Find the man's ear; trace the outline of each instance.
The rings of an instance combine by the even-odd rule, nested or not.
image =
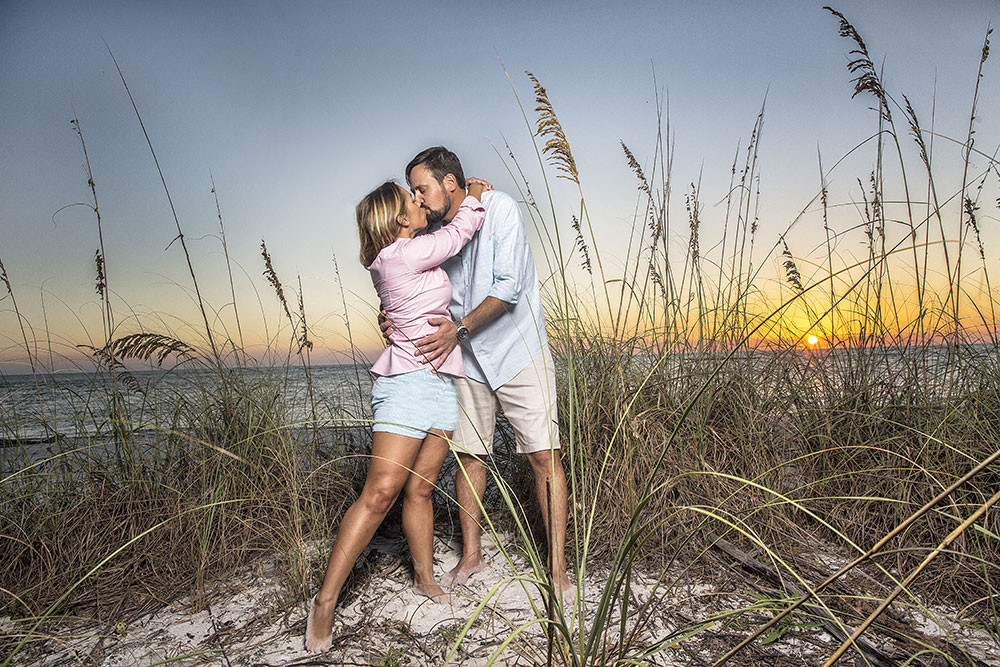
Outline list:
[[[453,192],[458,189],[458,185],[457,180],[454,174],[448,173],[444,178],[442,182],[445,189],[449,192]]]

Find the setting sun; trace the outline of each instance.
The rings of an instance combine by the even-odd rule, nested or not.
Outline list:
[[[812,334],[811,334],[807,336],[807,341],[810,346],[816,345],[818,341],[818,337]]]

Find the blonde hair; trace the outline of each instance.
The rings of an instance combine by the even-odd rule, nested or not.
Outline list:
[[[367,268],[373,263],[379,252],[397,239],[399,228],[398,217],[406,212],[407,196],[399,185],[390,179],[364,197],[356,207],[356,216],[361,246],[360,257],[362,264]]]

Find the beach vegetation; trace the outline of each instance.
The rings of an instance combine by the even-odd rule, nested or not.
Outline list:
[[[672,168],[675,139],[660,91],[650,151],[622,145],[621,168],[635,175],[635,209],[624,259],[602,254],[584,194],[587,173],[571,152],[572,126],[538,75],[509,76],[514,94],[530,85],[532,102],[519,101],[536,153],[527,160],[497,146],[537,243],[551,347],[557,361],[559,425],[571,496],[567,549],[577,600],[562,605],[546,572],[546,537],[525,465],[497,461],[483,511],[489,537],[513,568],[463,623],[438,629],[447,660],[462,656],[465,638],[504,585],[522,586],[536,602],[532,619],[513,628],[492,659],[515,643],[547,665],[650,665],[671,651],[692,650],[692,660],[744,665],[787,638],[819,629],[834,638],[827,665],[849,650],[861,664],[976,664],[948,627],[978,628],[1000,643],[1000,527],[994,507],[1000,498],[1000,344],[985,222],[1000,180],[998,159],[974,141],[979,91],[989,53],[989,29],[984,38],[967,125],[954,136],[922,125],[911,99],[886,87],[863,39],[844,14],[828,9],[849,53],[848,72],[860,104],[872,104],[872,130],[851,153],[869,158],[849,201],[830,201],[829,181],[847,156],[826,167],[818,154],[816,192],[776,236],[762,233],[760,155],[767,102],[748,124],[748,140],[727,168],[731,185],[719,205],[708,207],[698,178],[677,187]],[[53,411],[44,340],[21,314],[6,268],[0,265],[7,310],[31,370],[27,401],[8,401],[0,417],[5,466],[0,472],[0,612],[10,619],[0,643],[2,665],[39,646],[68,623],[95,622],[122,636],[133,619],[184,594],[206,606],[215,581],[274,557],[292,605],[306,601],[320,578],[329,540],[363,480],[369,424],[363,411],[323,400],[316,388],[312,336],[301,279],[290,287],[262,239],[260,268],[281,311],[284,337],[272,336],[266,363],[247,351],[217,194],[218,233],[230,281],[231,303],[217,308],[202,297],[180,219],[169,203],[200,324],[177,330],[118,316],[115,259],[104,252],[104,220],[80,122],[74,122],[87,167],[95,225],[95,290],[101,302],[102,331],[82,346],[89,378],[71,415]],[[675,613],[691,577],[719,578],[741,582],[715,591],[715,611],[697,618]],[[351,337],[353,394],[365,405],[364,361]],[[823,232],[819,248],[800,248],[798,231],[811,225]],[[437,497],[443,516],[457,511],[447,488]],[[147,133],[148,147],[169,202],[170,192]],[[404,654],[390,648],[379,664],[400,664]],[[930,635],[911,621],[916,615],[941,629]],[[122,74],[122,82],[140,125],[143,119]]]

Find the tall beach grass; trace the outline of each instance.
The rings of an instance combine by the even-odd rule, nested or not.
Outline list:
[[[540,77],[512,78],[513,89],[530,84],[532,102],[521,106],[537,152],[528,158],[498,149],[538,238],[550,342],[560,370],[558,393],[562,451],[571,489],[568,554],[579,592],[577,604],[564,609],[553,600],[544,565],[546,540],[527,479],[494,472],[496,493],[486,504],[486,522],[509,530],[533,567],[518,578],[550,601],[513,639],[536,644],[546,663],[574,665],[649,664],[693,638],[705,639],[697,660],[751,664],[757,644],[818,623],[845,643],[861,665],[919,657],[928,664],[971,664],[959,641],[924,634],[906,621],[906,613],[948,609],[953,620],[1000,638],[997,583],[1000,534],[992,507],[1000,487],[1000,375],[996,304],[979,224],[1000,165],[972,142],[989,37],[984,40],[968,127],[958,139],[922,127],[910,99],[888,92],[861,36],[841,13],[829,11],[846,42],[856,94],[873,107],[873,133],[855,150],[870,155],[872,169],[858,178],[857,218],[841,230],[826,186],[831,172],[819,157],[816,193],[783,233],[769,239],[758,230],[761,186],[759,159],[766,109],[749,122],[750,138],[727,169],[732,179],[723,205],[706,208],[697,182],[683,188],[683,207],[675,201],[672,167],[675,140],[666,108],[658,98],[655,136],[647,152],[622,144],[622,168],[635,175],[637,203],[625,260],[613,263],[600,249],[568,131]],[[303,599],[316,582],[321,561],[307,545],[329,539],[359,483],[366,448],[350,432],[322,428],[344,424],[343,406],[324,405],[312,391],[310,330],[301,283],[291,300],[263,240],[261,266],[287,323],[263,367],[245,348],[235,288],[228,320],[201,297],[177,213],[173,219],[204,325],[197,341],[158,327],[125,332],[112,304],[115,259],[105,255],[97,187],[89,173],[97,243],[95,287],[103,309],[101,335],[88,348],[100,378],[77,433],[59,433],[41,398],[48,368],[20,312],[5,268],[2,276],[31,371],[51,455],[6,469],[1,480],[1,606],[17,631],[2,638],[4,664],[72,619],[113,625],[186,593],[205,604],[212,581],[269,554],[278,554],[290,592]],[[747,578],[745,587],[718,592],[718,612],[712,617],[670,620],[655,633],[650,622],[689,575],[709,579],[722,570]],[[198,369],[196,390],[170,394],[166,382],[146,388],[129,369],[138,360],[169,373]],[[959,190],[939,192],[933,141],[962,152]],[[811,224],[823,232],[816,252],[799,250],[792,228]],[[896,600],[868,631],[879,639],[849,638],[886,601]],[[292,364],[305,370],[305,391],[288,399]],[[556,177],[570,182],[571,204],[557,203]],[[865,252],[856,258],[842,252],[845,241],[861,240]],[[216,200],[224,258],[229,269],[221,204]],[[308,418],[296,420],[290,400],[308,406]],[[657,584],[636,597],[638,575]],[[477,619],[455,637],[453,656]],[[605,582],[590,591],[594,572]]]
[[[524,117],[536,140],[537,181],[528,183],[526,161],[500,150],[543,245],[541,257],[554,278],[548,293],[549,342],[565,368],[558,393],[563,453],[572,481],[570,539],[581,597],[587,594],[587,569],[607,573],[596,605],[540,612],[539,621],[549,626],[549,657],[571,665],[642,664],[717,625],[742,628],[745,640],[700,657],[746,665],[753,640],[818,623],[844,644],[830,655],[831,663],[850,649],[861,664],[893,664],[920,656],[936,664],[977,664],[958,644],[920,632],[900,620],[933,606],[953,610],[949,620],[983,628],[998,640],[997,583],[1000,543],[993,506],[1000,490],[997,462],[998,354],[996,303],[977,218],[986,182],[997,187],[997,160],[973,146],[977,99],[990,44],[986,31],[965,137],[955,140],[922,128],[909,98],[888,93],[860,35],[842,13],[828,9],[848,43],[855,94],[873,99],[875,132],[857,149],[871,152],[874,169],[863,179],[854,236],[865,241],[867,255],[845,262],[837,260],[852,232],[833,229],[822,157],[817,192],[779,238],[758,239],[758,151],[765,111],[753,123],[749,142],[732,166],[732,180],[721,221],[722,240],[708,251],[702,240],[707,214],[695,183],[684,194],[686,219],[671,225],[672,143],[668,114],[662,108],[654,148],[644,164],[622,143],[624,165],[636,175],[639,199],[625,262],[616,276],[600,258],[571,144],[546,89],[531,72],[535,113]],[[774,578],[755,595],[743,590],[720,596],[719,618],[667,621],[672,630],[650,639],[649,611],[661,608],[688,571],[717,572],[719,567]],[[961,148],[960,190],[940,193],[929,144],[937,137]],[[544,535],[531,536],[532,518],[511,495],[507,502],[533,552],[535,586],[552,593],[543,567]],[[826,241],[814,258],[795,256],[787,232],[810,221],[821,224]],[[563,218],[554,200],[550,174],[579,188],[578,212]],[[631,603],[635,569],[659,574],[660,588]],[[768,267],[779,269],[780,289],[768,288]],[[672,243],[680,226],[686,230],[686,248]],[[839,568],[819,555],[837,555],[845,567]],[[911,143],[917,148],[916,166],[907,159]]]

